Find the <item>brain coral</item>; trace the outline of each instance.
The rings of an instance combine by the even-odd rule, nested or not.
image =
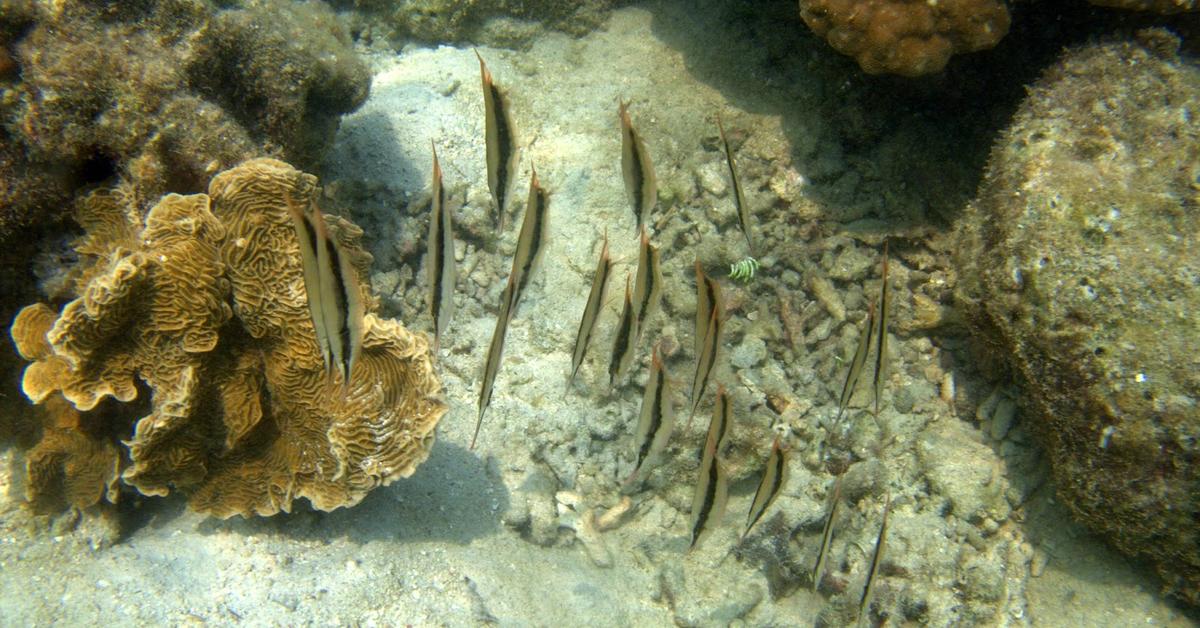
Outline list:
[[[801,17],[815,33],[827,39],[833,48],[856,59],[864,71],[872,74],[887,73],[916,76],[940,72],[953,54],[982,50],[994,46],[1008,31],[1009,15],[1004,3],[998,0],[944,0],[937,2],[922,0],[800,0]]]
[[[22,388],[31,400],[45,407],[43,439],[29,455],[29,498],[38,503],[54,495],[80,507],[116,498],[116,478],[144,494],[163,495],[174,487],[189,493],[192,508],[221,517],[289,511],[294,498],[303,497],[323,511],[356,503],[372,488],[409,475],[428,456],[436,424],[446,410],[424,337],[408,333],[398,322],[377,318],[366,281],[360,282],[367,307],[362,355],[347,390],[327,376],[311,324],[289,204],[314,204],[317,180],[278,161],[260,158],[215,176],[206,194],[164,196],[142,219],[121,189],[91,194],[78,205],[78,220],[88,231],[75,245],[82,258],[74,276],[77,297],[57,312],[42,303],[25,307],[10,330],[21,356],[33,362],[26,368]],[[327,218],[330,231],[365,279],[371,257],[360,248],[361,230],[340,218]]]
[[[1200,107],[1200,68],[1167,60],[1133,44],[1104,44],[1071,51],[1038,82],[995,147],[979,197],[963,216],[958,262],[962,272],[956,295],[990,353],[1004,355],[1023,386],[1031,429],[1046,450],[1060,497],[1079,519],[1127,553],[1150,558],[1174,595],[1200,605],[1200,316],[1200,129],[1194,118]]]

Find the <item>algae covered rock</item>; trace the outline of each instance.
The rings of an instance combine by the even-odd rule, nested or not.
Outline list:
[[[125,184],[144,210],[165,193],[201,193],[213,175],[250,157],[272,155],[307,168],[317,165],[332,140],[340,115],[357,107],[366,97],[371,76],[351,50],[349,37],[323,4],[274,1],[245,2],[245,8],[219,8],[200,0],[170,0],[162,2],[64,2],[0,3],[0,241],[21,229],[58,222],[81,194],[97,185]]]
[[[289,511],[295,498],[306,497],[316,508],[328,510],[357,503],[370,489],[410,475],[428,455],[437,422],[446,410],[425,337],[409,333],[397,322],[378,318],[366,280],[360,281],[366,306],[362,355],[347,387],[329,377],[312,327],[289,203],[314,204],[317,179],[276,160],[258,159],[217,175],[206,194],[166,196],[144,216],[123,203],[120,193],[93,194],[79,207],[79,222],[90,229],[75,245],[82,259],[75,273],[76,297],[57,312],[46,304],[27,305],[15,319],[10,333],[22,357],[33,362],[26,368],[22,388],[32,402],[43,405],[43,437],[27,457],[27,498],[36,503],[66,503],[80,508],[117,499],[117,479],[146,495],[164,495],[177,488],[188,493],[193,509],[223,517]],[[360,245],[362,230],[339,218],[328,218],[328,228],[364,279],[371,259]]]
[[[1059,495],[1079,519],[1127,553],[1151,558],[1170,591],[1193,604],[1200,603],[1200,316],[1200,124],[1200,70],[1158,50],[1161,57],[1135,44],[1111,43],[1072,50],[1035,85],[1011,125],[996,144],[981,193],[962,219],[958,299],[988,352],[1003,355],[1022,384],[1030,426],[1050,457]]]
[[[363,12],[372,25],[379,25],[387,38],[401,41],[410,39],[430,43],[485,41],[495,45],[514,47],[524,47],[544,27],[579,36],[599,27],[612,9],[626,3],[626,0],[573,0],[569,1],[525,0],[474,0],[467,2],[452,0],[403,0],[396,2],[381,0],[337,0],[334,5],[352,6]]]

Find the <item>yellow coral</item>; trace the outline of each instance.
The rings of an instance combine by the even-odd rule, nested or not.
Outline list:
[[[361,230],[340,218],[327,218],[331,232],[361,275],[367,313],[361,361],[347,390],[329,379],[312,329],[289,205],[315,203],[317,180],[277,160],[253,160],[213,178],[208,194],[166,196],[141,220],[122,205],[121,193],[93,194],[78,212],[89,231],[77,244],[86,258],[78,272],[77,297],[56,314],[46,305],[27,306],[13,323],[12,334],[23,357],[34,362],[25,370],[25,392],[36,404],[61,399],[80,419],[47,426],[38,458],[29,465],[31,500],[61,477],[65,487],[78,480],[72,503],[84,503],[103,486],[112,501],[115,469],[123,465],[122,480],[144,494],[164,495],[174,487],[189,492],[193,508],[222,517],[288,511],[297,496],[324,510],[355,504],[372,488],[410,475],[429,453],[436,424],[446,409],[424,337],[408,333],[398,322],[378,319],[365,277],[371,258],[360,246]],[[95,425],[90,434],[133,434],[120,457],[113,436],[80,440],[81,424]],[[105,399],[114,399],[119,411],[97,409]]]

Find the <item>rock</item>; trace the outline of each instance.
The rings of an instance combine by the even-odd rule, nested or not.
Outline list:
[[[1001,357],[1020,382],[1029,429],[1047,453],[1061,499],[1079,520],[1128,554],[1151,557],[1170,591],[1192,604],[1200,604],[1200,464],[1200,334],[1196,334],[1195,313],[1200,310],[1200,211],[1200,128],[1192,119],[1200,107],[1200,70],[1193,65],[1172,63],[1133,43],[1106,43],[1072,50],[1040,80],[996,145],[978,197],[966,211],[959,225],[957,263],[962,272],[955,296],[975,334],[987,348],[985,361]]]

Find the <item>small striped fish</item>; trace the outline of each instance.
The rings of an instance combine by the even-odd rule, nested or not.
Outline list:
[[[640,480],[648,464],[664,449],[673,429],[674,418],[668,375],[656,348],[652,352],[652,359],[650,371],[647,377],[635,439],[637,446],[635,468],[624,484],[628,487]]]
[[[622,170],[627,194],[635,216],[636,228],[640,230],[646,224],[649,215],[657,201],[657,187],[653,165],[642,138],[633,126],[628,110],[628,103],[622,101],[618,104],[622,139]]]
[[[589,294],[580,323],[572,356],[572,366],[568,384],[573,382],[583,361],[601,309],[606,288],[612,267],[612,262],[609,252],[607,231],[604,238],[601,252]]]
[[[743,537],[751,530],[779,495],[786,484],[787,476],[787,452],[780,444],[778,436],[774,441],[761,479],[751,504]]]
[[[515,131],[507,98],[496,84],[481,55],[475,51],[480,64],[482,89],[484,97],[485,125],[486,165],[489,188],[496,206],[498,229],[503,231],[505,224],[505,211],[510,187],[515,175],[518,153]]]
[[[427,281],[430,289],[428,301],[434,328],[434,357],[438,355],[441,335],[448,327],[453,314],[456,268],[451,214],[446,202],[442,181],[442,173],[435,147],[433,147],[432,186],[432,194],[429,236],[428,238]]]

